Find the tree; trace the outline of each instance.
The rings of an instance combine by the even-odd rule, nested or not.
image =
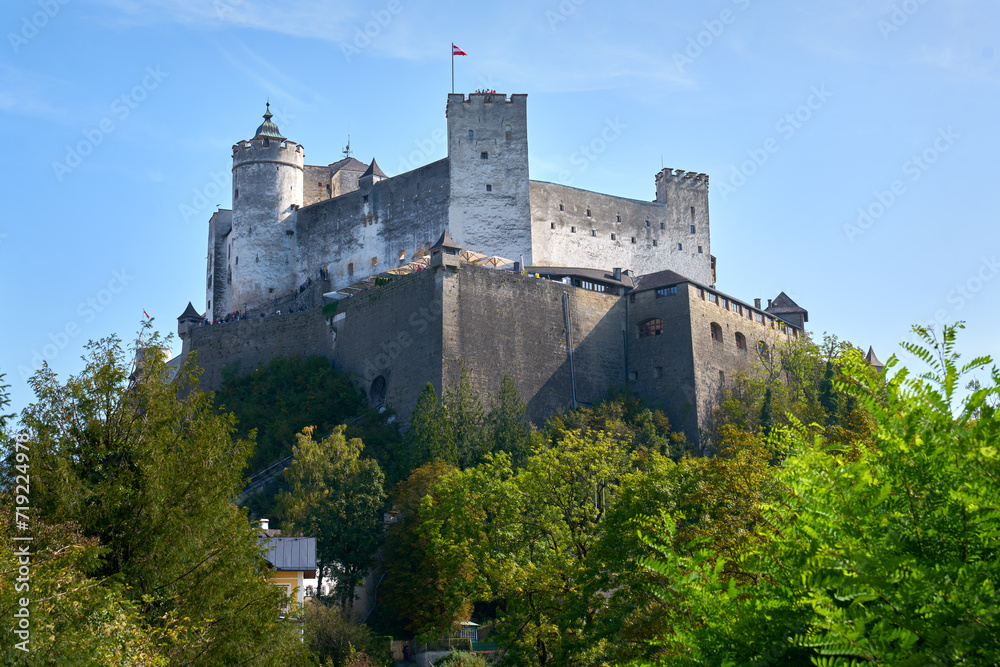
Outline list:
[[[330,436],[318,442],[312,439],[313,428],[308,428],[296,436],[298,443],[293,449],[295,459],[283,474],[291,490],[282,495],[281,500],[287,518],[283,528],[288,533],[317,537],[317,562],[320,572],[318,584],[321,588],[324,570],[331,569],[337,582],[337,595],[344,611],[353,609],[354,591],[375,563],[375,555],[383,541],[383,513],[386,508],[386,497],[383,489],[384,477],[377,461],[360,458],[364,443],[359,439],[348,440],[344,437],[345,427],[336,427]]]
[[[526,417],[526,406],[518,394],[514,381],[506,374],[502,377],[500,393],[494,398],[488,418],[488,422],[491,429],[491,452],[505,452],[510,456],[513,468],[520,468],[525,464],[530,453],[532,434],[532,428]]]
[[[449,630],[453,625],[470,618],[472,604],[462,595],[450,595],[454,588],[452,584],[457,579],[470,581],[471,566],[459,571],[446,571],[429,539],[418,531],[421,524],[419,511],[424,498],[435,494],[435,486],[448,475],[455,473],[458,469],[438,460],[421,466],[396,488],[392,496],[395,519],[388,532],[385,563],[386,575],[381,584],[381,601],[391,608],[399,623],[413,633]]]
[[[390,667],[392,663],[389,647],[389,642],[373,636],[371,631],[365,626],[356,624],[346,615],[339,610],[317,602],[311,602],[303,609],[302,634],[303,642],[323,664],[332,667],[354,667],[369,666]]]
[[[137,367],[132,367],[118,338],[114,336],[88,344],[85,369],[62,385],[46,365],[30,380],[37,400],[21,414],[32,452],[31,502],[39,522],[52,526],[77,526],[81,553],[91,556],[74,566],[101,587],[123,585],[128,604],[118,604],[114,589],[106,588],[105,601],[125,620],[135,610],[171,664],[213,665],[254,660],[258,665],[293,662],[303,655],[291,624],[277,622],[277,612],[283,602],[283,592],[266,582],[257,532],[234,505],[253,440],[233,440],[233,417],[215,413],[208,396],[198,390],[193,366],[182,368],[173,383],[161,353],[161,339],[153,334],[136,346],[144,352]]]
[[[448,423],[451,427],[459,466],[465,468],[478,464],[489,450],[490,444],[486,427],[487,421],[483,406],[472,385],[471,378],[463,362],[458,383],[444,392],[443,404]]]
[[[443,405],[439,402],[437,394],[432,384],[428,383],[420,393],[416,402],[407,436],[410,452],[411,468],[415,469],[424,464],[438,459],[452,465],[458,465],[458,452],[455,444],[454,433]]]

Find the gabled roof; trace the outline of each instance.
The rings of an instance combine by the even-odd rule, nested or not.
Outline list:
[[[276,124],[271,121],[272,115],[269,110],[269,103],[268,101],[265,114],[263,115],[264,121],[257,129],[253,140],[258,138],[283,140],[287,139],[280,132]]]
[[[342,170],[363,172],[367,169],[367,165],[352,157],[348,157],[340,160],[329,165],[330,173],[332,174]]]
[[[789,313],[808,312],[802,308],[782,291],[776,298],[772,300],[770,305],[765,311],[775,313]]]
[[[284,571],[310,571],[316,569],[316,537],[273,537],[263,541],[265,546],[265,557],[275,570]]]
[[[202,315],[196,311],[192,303],[189,300],[189,303],[184,311],[181,316],[178,317],[178,320],[186,319],[190,318],[199,320],[204,319]]]
[[[446,228],[436,243],[430,249],[439,248],[448,248],[461,250],[461,248],[454,240]]]
[[[879,360],[875,354],[872,346],[870,346],[867,354],[865,358],[868,363],[872,366],[876,368],[884,368],[884,364]]]
[[[694,281],[671,270],[665,270],[658,272],[640,276],[634,288],[635,291],[655,289],[687,282],[698,284]]]
[[[386,174],[380,169],[376,162],[374,158],[371,163],[362,175],[362,177],[371,175],[378,176],[383,178],[387,178]]]
[[[797,304],[782,291],[776,298],[772,300],[769,306],[764,311],[779,316],[783,315],[796,314],[802,313],[804,322],[808,322],[808,312]]]

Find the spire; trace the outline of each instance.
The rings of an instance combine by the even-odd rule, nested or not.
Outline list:
[[[370,164],[367,169],[361,176],[371,176],[373,175],[382,178],[387,178],[386,174],[380,169],[376,162],[374,158]]]
[[[872,346],[870,346],[867,354],[865,358],[868,364],[877,369],[881,371],[884,367],[884,364],[879,360],[875,354]]]
[[[263,138],[268,139],[285,140],[286,138],[280,132],[279,128],[270,119],[274,116],[270,113],[269,106],[269,100],[266,106],[266,113],[263,115],[264,121],[257,129],[253,139]]]

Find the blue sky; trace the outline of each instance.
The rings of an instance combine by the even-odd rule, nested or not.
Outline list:
[[[646,200],[654,198],[654,175],[662,165],[711,174],[712,253],[718,258],[718,287],[744,300],[785,292],[809,310],[811,331],[832,333],[889,357],[914,323],[966,321],[962,353],[1000,355],[1000,232],[996,207],[1000,65],[1000,5],[985,0],[811,1],[714,0],[700,3],[575,0],[479,4],[444,1],[200,0],[8,0],[0,11],[0,108],[9,156],[0,165],[8,213],[0,221],[0,282],[5,326],[0,329],[0,362],[18,410],[32,398],[22,375],[44,357],[60,375],[78,371],[85,342],[114,332],[129,340],[146,310],[162,331],[172,331],[189,299],[202,310],[208,217],[217,206],[230,207],[231,144],[252,135],[268,98],[283,134],[305,145],[307,164],[326,164],[340,158],[348,133],[357,158],[375,158],[390,175],[446,155],[441,143],[452,40],[470,54],[456,60],[456,89],[528,93],[530,177]],[[611,143],[599,140],[609,122],[622,129]]]

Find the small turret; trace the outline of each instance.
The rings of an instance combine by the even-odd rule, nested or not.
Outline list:
[[[183,344],[183,351],[185,354],[190,346],[190,333],[193,328],[203,325],[206,319],[194,309],[193,303],[189,302],[187,307],[178,319],[178,335]]]
[[[370,188],[376,183],[388,177],[386,175],[380,168],[374,158],[366,170],[359,179],[359,184],[362,189]]]
[[[460,266],[460,254],[462,249],[454,240],[447,229],[446,229],[438,240],[430,249],[430,267],[443,266],[451,266],[456,267]]]

